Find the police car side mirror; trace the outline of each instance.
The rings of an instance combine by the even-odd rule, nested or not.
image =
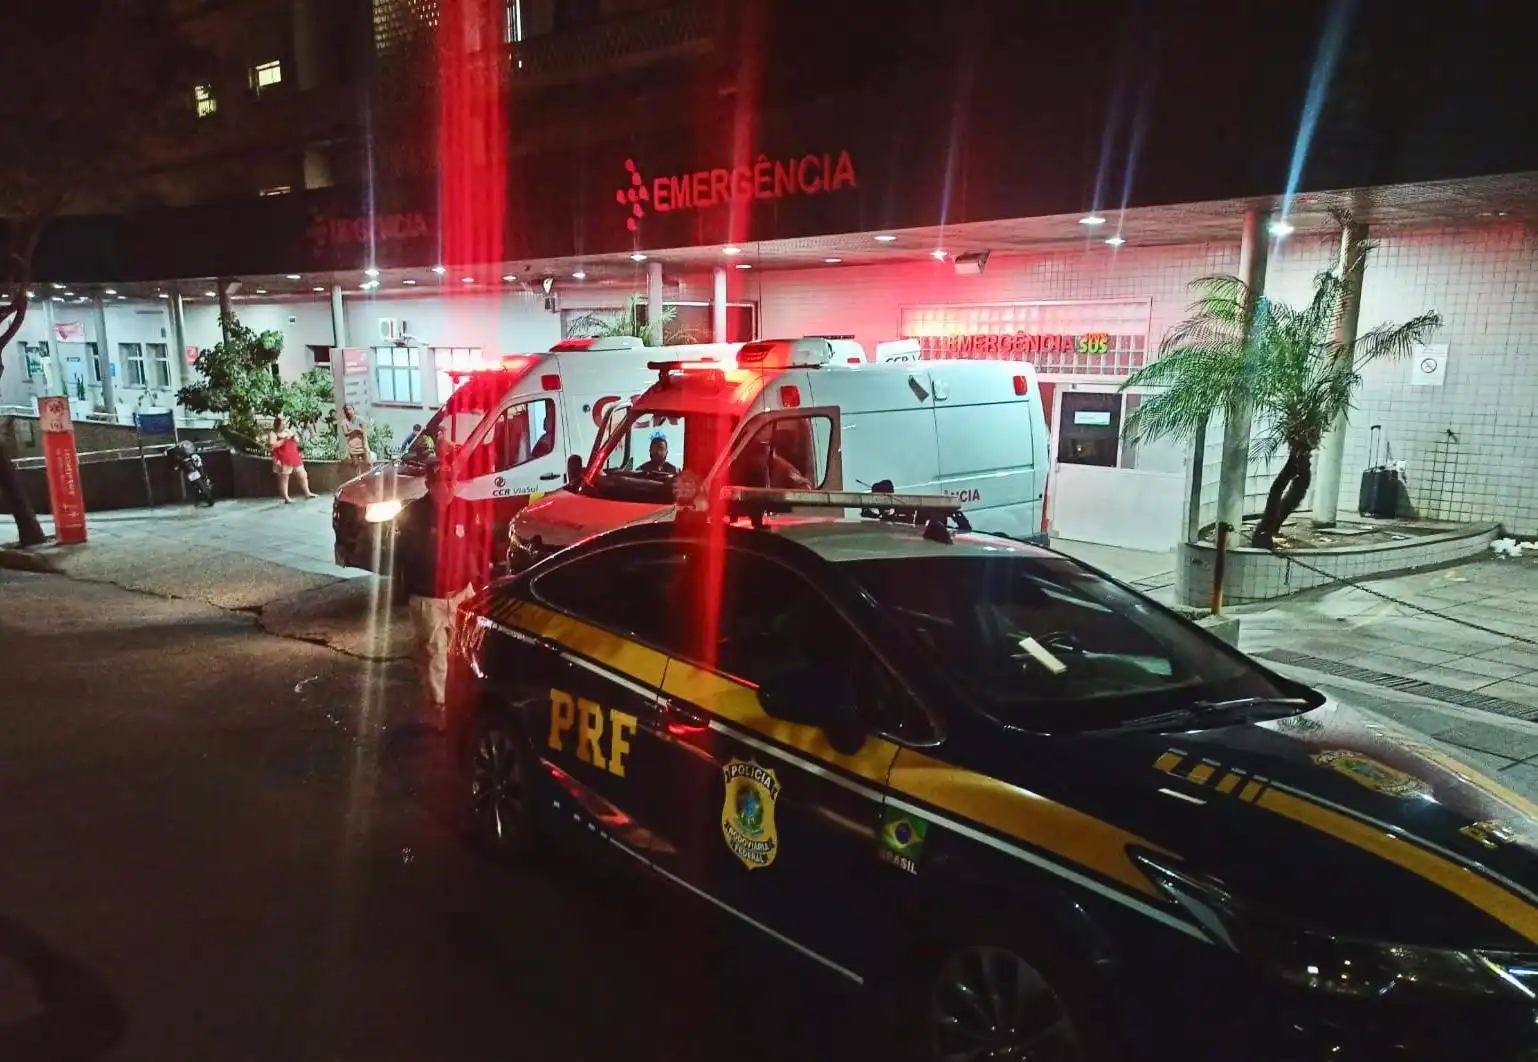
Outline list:
[[[576,454],[570,454],[566,463],[566,483],[575,485],[580,479],[584,470],[584,461]]]
[[[815,668],[805,668],[764,681],[758,691],[759,700],[766,713],[778,720],[822,729],[834,751],[850,756],[859,751],[866,741],[867,729],[860,715],[856,693],[846,677],[833,675]]]

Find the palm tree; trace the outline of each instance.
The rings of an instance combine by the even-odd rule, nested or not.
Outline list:
[[[1279,529],[1303,501],[1311,482],[1313,453],[1336,418],[1351,408],[1364,365],[1380,359],[1401,359],[1442,324],[1439,315],[1431,310],[1399,325],[1383,324],[1360,334],[1351,343],[1340,343],[1335,334],[1345,288],[1344,278],[1359,270],[1372,245],[1359,243],[1356,258],[1316,275],[1311,301],[1300,310],[1253,294],[1239,278],[1227,275],[1203,277],[1192,284],[1199,294],[1187,319],[1171,329],[1160,344],[1158,358],[1135,372],[1120,389],[1157,387],[1128,417],[1124,431],[1131,441],[1190,440],[1217,411],[1250,411],[1261,430],[1252,443],[1251,458],[1268,459],[1285,447],[1287,458],[1271,485],[1265,511],[1252,533],[1251,546],[1270,548]],[[1243,328],[1247,307],[1253,307],[1248,329]]]
[[[670,331],[669,327],[677,316],[677,307],[663,307],[657,321],[641,323],[640,308],[643,304],[641,295],[630,295],[618,312],[599,310],[589,311],[571,322],[568,329],[572,338],[594,338],[633,337],[640,338],[649,345],[693,342],[692,336],[684,331]]]

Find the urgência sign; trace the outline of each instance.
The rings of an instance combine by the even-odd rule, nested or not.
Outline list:
[[[858,188],[858,177],[849,151],[841,150],[837,153],[809,154],[773,159],[762,153],[750,164],[696,170],[646,179],[632,158],[625,161],[629,183],[615,191],[616,202],[628,209],[627,228],[633,232],[649,208],[661,212],[708,208],[732,203],[784,199],[796,196],[811,196]]]

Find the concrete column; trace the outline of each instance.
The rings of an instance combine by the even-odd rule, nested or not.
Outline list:
[[[172,355],[172,363],[177,367],[175,371],[180,379],[185,379],[188,372],[186,365],[186,349],[188,345],[186,339],[185,312],[183,297],[179,290],[173,290],[169,303],[171,328],[171,337],[174,348]]]
[[[1251,444],[1252,416],[1248,407],[1231,403],[1225,411],[1217,516],[1218,523],[1228,523],[1236,532],[1242,525],[1249,450]],[[1244,216],[1238,276],[1247,286],[1251,299],[1257,299],[1263,294],[1268,250],[1266,225],[1269,218],[1263,211],[1249,210]],[[1253,310],[1252,302],[1241,325],[1241,335],[1247,339]]]
[[[330,292],[331,306],[331,314],[333,333],[333,346],[340,349],[347,345],[346,327],[343,300],[343,288],[339,285],[333,285]]]
[[[712,333],[712,342],[720,343],[726,341],[727,270],[723,267],[716,266],[713,273],[713,293],[711,305]]]
[[[106,327],[105,300],[98,295],[95,300],[97,348],[97,362],[102,384],[103,405],[105,413],[115,420],[116,407],[114,382],[111,373],[111,364],[110,345]]]
[[[649,334],[647,342],[649,346],[663,346],[661,322],[664,310],[663,297],[663,266],[660,261],[650,260],[647,264],[647,304],[648,308]]]
[[[1366,226],[1350,222],[1344,228],[1341,236],[1339,272],[1343,281],[1340,311],[1333,338],[1344,351],[1343,361],[1349,362],[1352,356],[1351,349],[1357,337],[1365,260],[1362,252],[1367,236]],[[1349,413],[1342,409],[1321,442],[1316,471],[1312,486],[1312,525],[1325,528],[1334,526],[1337,520],[1344,446]]]
[[[294,80],[299,91],[304,92],[313,89],[317,84],[320,65],[317,53],[315,19],[312,0],[291,0],[291,16],[293,39]]]

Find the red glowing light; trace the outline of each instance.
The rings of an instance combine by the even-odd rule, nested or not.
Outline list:
[[[557,374],[544,374],[541,378],[541,389],[545,391],[555,391],[561,389],[561,377]]]
[[[1025,376],[1017,375],[1013,377],[1013,385],[1015,395],[1020,396],[1026,395],[1028,390],[1027,381]]]
[[[800,406],[800,400],[799,389],[795,386],[791,385],[781,386],[779,393],[781,405],[785,408],[795,408]]]

